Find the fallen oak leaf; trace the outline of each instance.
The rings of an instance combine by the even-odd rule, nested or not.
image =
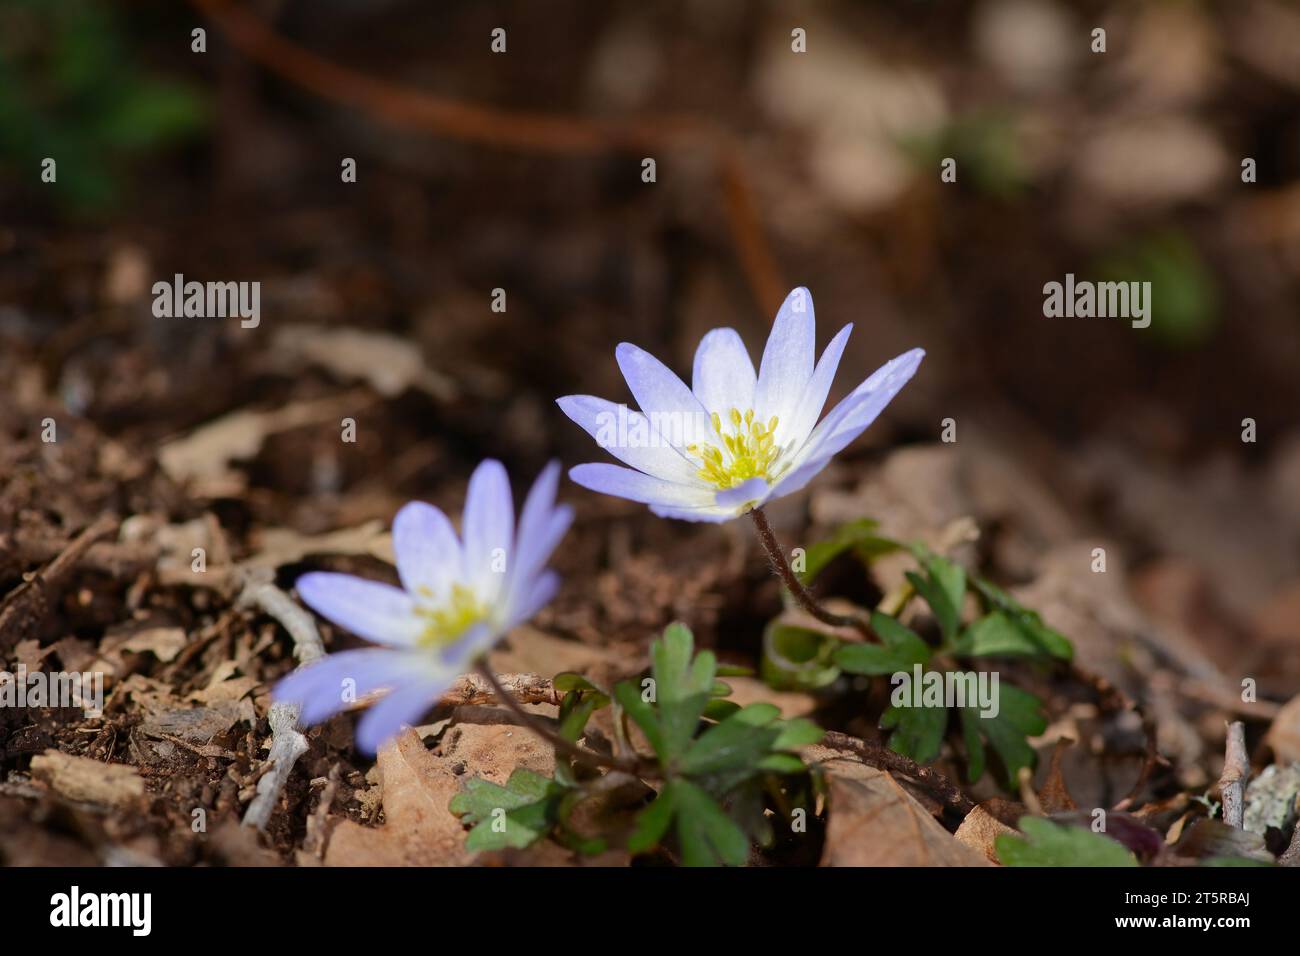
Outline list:
[[[957,839],[937,822],[932,815],[887,772],[879,770],[825,747],[811,746],[803,750],[804,758],[824,771],[829,787],[829,819],[821,866],[991,866],[983,854]]]
[[[456,723],[444,734],[441,754],[428,751],[417,731],[408,728],[379,750],[377,766],[386,823],[380,827],[366,827],[348,820],[340,823],[331,836],[323,863],[329,866],[458,866],[473,863],[474,853],[466,847],[466,829],[448,806],[472,775],[503,784],[516,767],[549,776],[555,772],[553,754],[546,744],[518,725]]]
[[[996,838],[1003,835],[1017,835],[1016,830],[1002,822],[981,806],[977,805],[965,818],[955,833],[955,838],[965,845],[980,852],[992,863],[999,863],[995,844]]]
[[[415,730],[407,729],[380,748],[378,760],[386,822],[383,827],[369,828],[350,821],[342,821],[332,834],[324,861],[326,866],[443,866],[462,865],[469,861],[462,825],[447,806],[460,789],[460,778],[427,750]]]

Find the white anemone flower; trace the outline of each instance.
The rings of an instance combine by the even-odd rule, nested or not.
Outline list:
[[[628,468],[603,462],[574,466],[569,477],[587,489],[647,504],[657,516],[721,523],[761,507],[765,502],[800,490],[876,418],[917,370],[925,352],[918,348],[900,355],[873,373],[818,422],[853,325],[843,327],[815,363],[815,322],[811,294],[803,287],[790,292],[777,315],[757,374],[738,332],[727,327],[708,331],[696,349],[691,388],[654,356],[629,343],[618,344],[615,357],[641,412],[587,394],[558,398],[560,408]]]
[[[420,718],[458,676],[469,670],[512,628],[528,619],[549,602],[558,589],[559,577],[545,565],[572,521],[572,508],[554,504],[560,467],[553,462],[539,476],[529,492],[516,529],[510,480],[499,461],[486,460],[474,471],[469,484],[460,537],[442,510],[419,501],[406,504],[394,518],[392,538],[401,588],[341,573],[312,572],[299,577],[295,585],[303,601],[319,614],[377,646],[333,654],[290,674],[275,687],[274,699],[300,704],[302,725],[324,721],[361,696],[385,688],[389,692],[364,715],[357,729],[358,747],[373,754],[383,742]]]

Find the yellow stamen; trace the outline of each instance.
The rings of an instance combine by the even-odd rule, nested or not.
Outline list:
[[[773,484],[785,468],[775,467],[782,450],[774,441],[778,418],[774,415],[766,424],[756,420],[753,408],[742,411],[732,407],[726,414],[730,429],[724,432],[722,416],[716,412],[711,413],[710,419],[719,444],[705,442],[686,446],[687,453],[700,461],[699,477],[721,489],[735,487],[752,478],[761,477]]]
[[[419,607],[416,612],[428,622],[418,641],[422,647],[440,647],[450,643],[470,627],[486,617],[487,611],[470,588],[458,583],[453,585],[447,603],[437,608]],[[426,589],[421,588],[420,593],[427,596]]]

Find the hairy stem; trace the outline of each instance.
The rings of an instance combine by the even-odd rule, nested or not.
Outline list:
[[[870,639],[875,639],[866,621],[858,617],[835,614],[822,607],[803,584],[790,566],[761,508],[754,508],[749,513],[754,522],[760,540],[773,567],[799,606],[819,621],[832,627],[852,627]]]
[[[904,775],[924,786],[947,805],[964,815],[970,812],[975,805],[956,784],[952,782],[938,770],[918,764],[906,756],[899,754],[880,744],[860,739],[840,732],[828,731],[822,741],[822,745],[831,749],[855,754],[865,763],[878,769]]]
[[[604,755],[578,745],[560,736],[535,715],[525,710],[515,697],[501,683],[484,660],[476,668],[492,688],[496,698],[520,720],[523,726],[552,745],[558,754],[562,754],[589,767],[616,770],[631,773],[639,773],[646,769],[638,761]]]

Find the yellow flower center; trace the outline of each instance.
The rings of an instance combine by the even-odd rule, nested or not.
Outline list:
[[[458,583],[452,586],[449,598],[441,607],[433,608],[419,605],[416,613],[427,621],[418,641],[420,646],[435,648],[447,645],[473,625],[487,617],[487,610],[470,588]],[[432,598],[432,593],[426,588],[420,588],[421,596]]]
[[[725,423],[717,412],[711,413],[711,422],[720,444],[704,442],[688,445],[686,452],[700,461],[699,477],[721,489],[733,488],[753,478],[760,477],[772,484],[782,469],[772,470],[782,450],[774,441],[778,419],[775,415],[765,424],[756,420],[753,408],[742,413],[737,408],[731,408]]]

